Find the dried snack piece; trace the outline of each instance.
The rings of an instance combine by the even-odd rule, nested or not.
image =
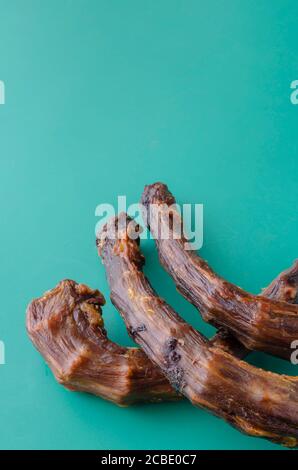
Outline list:
[[[126,405],[141,401],[157,402],[167,400],[175,400],[182,396],[174,392],[157,366],[152,363],[140,349],[132,348],[124,348],[108,340],[101,315],[101,307],[105,302],[103,297],[100,293],[74,281],[64,280],[53,289],[31,303],[27,311],[27,326],[29,337],[46,360],[53,371],[58,381],[63,384],[69,389],[88,392],[95,394],[119,404]],[[263,293],[278,298],[288,295],[288,288],[294,289],[298,279],[293,277],[293,270],[289,269],[278,276]],[[212,339],[212,344],[232,353],[238,357],[242,357],[248,352],[235,337],[224,331],[219,331]],[[146,328],[144,324],[130,331],[132,337]],[[111,370],[110,363],[116,368]]]
[[[175,392],[158,367],[151,362],[141,349],[135,348],[121,347],[108,339],[103,323],[101,308],[105,301],[101,293],[86,286],[71,280],[63,280],[53,289],[47,292],[41,297],[32,301],[28,307],[26,324],[29,337],[49,365],[58,381],[70,390],[89,392],[111,401],[120,405],[127,405],[138,402],[157,402],[165,400],[175,400],[180,398],[179,394]]]
[[[159,298],[142,271],[144,260],[139,248],[138,242],[130,237],[132,221],[123,214],[105,226],[101,234],[98,249],[103,261],[111,291],[111,299],[123,318],[129,332],[135,332],[133,337],[152,361],[158,365],[174,387],[189,399],[193,404],[204,408],[221,417],[246,434],[266,438],[289,447],[296,447],[298,442],[298,382],[297,378],[271,373],[254,367],[226,352],[221,348],[213,346],[206,338],[188,324],[163,300]],[[118,237],[114,238],[115,228]]]
[[[292,352],[291,345],[298,337],[298,306],[291,303],[297,300],[297,277],[298,263],[293,267],[292,286],[291,279],[287,277],[288,289],[284,289],[282,277],[279,285],[275,284],[269,292],[274,293],[274,289],[283,289],[284,294],[283,301],[279,301],[248,293],[217,275],[203,259],[198,256],[196,252],[187,249],[187,241],[183,235],[182,219],[175,207],[175,199],[164,183],[156,183],[145,187],[142,198],[142,203],[146,209],[146,220],[152,234],[155,239],[161,263],[172,277],[177,288],[183,296],[198,308],[204,320],[218,327],[228,330],[247,348],[259,350],[273,354],[289,360]],[[179,237],[175,236],[175,232],[179,232]],[[167,237],[161,236],[166,233]]]

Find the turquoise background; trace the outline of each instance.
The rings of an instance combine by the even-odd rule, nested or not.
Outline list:
[[[201,253],[219,273],[255,294],[297,257],[297,141],[298,107],[290,103],[290,83],[298,77],[297,2],[284,0],[207,0],[116,1],[112,0],[0,0],[0,78],[6,84],[6,104],[0,107],[0,204],[1,224],[0,241],[1,279],[0,338],[6,345],[6,364],[0,367],[0,447],[33,449],[117,448],[174,449],[267,449],[279,447],[263,440],[245,436],[203,410],[193,408],[189,403],[138,406],[122,409],[93,396],[68,392],[56,383],[51,373],[26,336],[24,324],[25,309],[30,300],[52,287],[62,278],[72,278],[98,288],[109,298],[103,267],[97,257],[94,241],[95,207],[102,202],[115,204],[119,195],[126,195],[129,203],[138,202],[144,184],[159,180],[166,181],[180,203],[204,203],[204,245]],[[210,336],[214,330],[202,322],[197,312],[176,292],[171,280],[159,265],[153,241],[143,243],[147,261],[146,271],[159,292],[191,323]],[[111,338],[123,344],[131,344],[116,311],[108,300],[103,316]],[[277,359],[261,354],[253,354],[249,361],[268,369],[297,375],[297,368]]]

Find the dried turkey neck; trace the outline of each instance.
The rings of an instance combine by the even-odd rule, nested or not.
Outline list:
[[[58,381],[68,389],[92,393],[120,405],[127,405],[138,402],[157,402],[165,400],[174,400],[181,397],[173,389],[158,367],[154,365],[140,349],[122,347],[114,343],[107,338],[101,314],[101,307],[105,301],[100,292],[71,280],[63,280],[55,288],[47,292],[41,297],[32,301],[27,310],[26,326],[30,339],[49,365]]]
[[[131,221],[126,227],[127,219],[123,215],[119,218],[113,219],[102,231],[98,248],[105,267],[110,288],[112,301],[121,314],[132,337],[142,348],[149,358],[159,366],[172,385],[195,405],[202,407],[223,418],[244,433],[254,436],[263,437],[290,447],[298,446],[298,379],[264,371],[236,358],[222,349],[214,346],[202,335],[181,319],[178,315],[165,301],[158,297],[142,271],[144,260],[137,242],[130,238]],[[114,237],[114,226],[118,229],[118,237]]]
[[[149,360],[142,350],[134,348],[123,348],[107,339],[101,315],[101,307],[104,303],[104,298],[100,293],[74,281],[65,280],[59,283],[57,287],[32,302],[28,308],[27,319],[27,327],[29,335],[33,343],[47,361],[58,381],[70,389],[92,393],[120,404],[126,405],[141,401],[157,402],[177,399],[181,396],[174,392],[158,367]],[[214,337],[212,341],[214,345],[221,347],[239,357],[243,357],[247,350],[233,337],[220,330]],[[288,289],[287,278],[292,279],[292,270],[287,270],[272,282],[269,287],[268,295],[278,298],[287,295]]]
[[[183,296],[198,308],[204,320],[216,326],[229,330],[246,348],[260,350],[290,360],[292,351],[291,345],[298,337],[298,306],[293,304],[297,299],[298,262],[292,269],[292,278],[287,278],[288,286],[286,290],[282,279],[268,290],[269,296],[282,289],[284,294],[279,301],[255,295],[250,294],[220,277],[210,268],[208,264],[193,251],[186,249],[187,241],[183,236],[182,220],[178,212],[175,208],[175,200],[165,184],[158,183],[145,187],[142,198],[142,203],[146,210],[147,217],[146,221],[156,242],[161,263],[172,277],[177,288]],[[167,238],[160,234],[168,234]]]

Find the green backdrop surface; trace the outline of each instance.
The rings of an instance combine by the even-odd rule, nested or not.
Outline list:
[[[256,294],[297,257],[297,141],[298,107],[290,103],[290,83],[298,77],[297,2],[270,0],[186,0],[133,1],[97,0],[0,0],[0,79],[6,83],[6,104],[0,106],[0,267],[1,304],[0,313],[0,338],[5,344],[6,364],[0,366],[0,447],[39,449],[109,448],[184,449],[267,449],[280,447],[260,439],[245,436],[203,410],[193,408],[188,402],[121,408],[95,397],[67,391],[56,383],[51,372],[27,338],[24,325],[25,310],[29,301],[55,285],[61,278],[72,278],[100,289],[108,300],[109,294],[103,268],[97,256],[94,241],[95,207],[102,202],[115,204],[119,195],[126,195],[128,203],[137,202],[144,185],[159,180],[166,181],[180,203],[204,203],[204,243],[201,253],[221,275]],[[159,265],[153,241],[142,244],[147,258],[146,271],[160,294],[173,304],[183,317],[209,336],[214,330],[202,322],[197,312],[176,292],[171,280]],[[132,344],[116,311],[108,301],[103,313],[111,338],[123,344]],[[297,368],[275,358],[254,353],[249,361],[271,370],[297,375]]]

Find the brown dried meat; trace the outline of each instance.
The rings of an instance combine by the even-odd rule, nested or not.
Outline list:
[[[279,289],[283,289],[283,296],[279,297],[281,301],[251,294],[219,277],[196,252],[186,249],[187,240],[183,236],[182,220],[178,212],[175,208],[175,200],[165,184],[158,183],[145,187],[142,198],[142,205],[146,207],[147,223],[156,242],[161,263],[172,277],[177,288],[183,296],[198,308],[204,320],[219,328],[227,329],[248,349],[260,350],[290,360],[292,350],[291,345],[298,337],[298,305],[293,305],[297,300],[298,261],[292,268],[292,277],[287,276],[287,286],[284,286],[282,276],[279,284],[275,284],[267,291],[270,295]],[[181,237],[174,237],[173,228],[181,233]],[[168,233],[169,237],[161,237],[162,233]]]
[[[63,280],[55,288],[47,292],[41,297],[32,301],[28,307],[26,324],[29,337],[49,365],[58,381],[68,389],[91,393],[121,405],[127,405],[138,402],[157,402],[165,400],[175,400],[181,397],[175,392],[158,367],[151,362],[141,349],[135,348],[122,347],[110,341],[107,337],[103,322],[101,308],[105,301],[101,293],[86,286],[71,280]]]
[[[128,331],[135,330],[140,325],[146,326],[133,337],[151,360],[155,362],[173,385],[195,405],[202,407],[221,417],[244,433],[254,436],[263,437],[290,447],[298,446],[298,379],[265,371],[250,365],[219,348],[214,346],[202,335],[185,322],[165,301],[159,298],[142,271],[144,259],[140,251],[138,243],[130,238],[128,225],[132,223],[124,214],[105,225],[98,248],[105,267],[111,292],[111,299],[125,321]],[[118,229],[118,239],[111,236],[116,224]]]

